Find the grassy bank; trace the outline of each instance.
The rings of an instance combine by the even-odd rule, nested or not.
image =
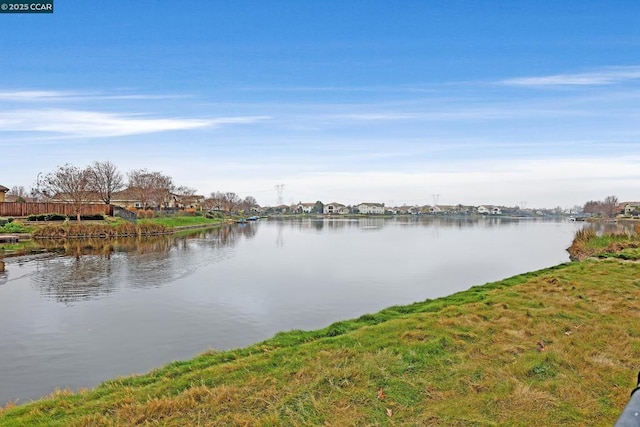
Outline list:
[[[638,311],[640,296],[640,264],[613,260],[590,260],[564,265],[481,286],[444,298],[385,310],[311,332],[294,331],[282,333],[265,342],[234,351],[206,353],[188,361],[174,363],[150,373],[106,382],[95,389],[75,394],[59,392],[44,400],[4,410],[0,415],[0,426],[233,425],[500,425],[612,425],[628,399],[640,361],[640,317]]]
[[[230,219],[216,218],[212,219],[201,216],[172,216],[170,217],[163,217],[144,219],[138,221],[139,224],[155,224],[164,226],[170,228],[179,228],[199,226],[212,226],[224,223]]]
[[[223,223],[222,219],[211,219],[195,216],[173,216],[171,217],[161,217],[138,220],[136,224],[130,223],[118,218],[111,218],[97,223],[44,225],[36,228],[32,233],[34,238],[67,238],[84,237],[88,238],[99,237],[115,237],[149,235],[168,234],[183,228],[190,228],[203,226],[213,226]]]
[[[24,241],[24,240],[17,243],[0,243],[0,259],[5,256],[26,254],[30,252],[34,245],[30,240]],[[20,235],[29,237],[36,227],[34,226],[27,226],[21,221],[13,221],[0,226],[0,235]]]
[[[102,221],[80,222],[82,223],[66,222],[43,223],[36,225],[26,225],[21,221],[15,221],[6,224],[0,228],[0,234],[20,234],[38,239],[95,238],[129,237],[147,235],[168,234],[182,230],[194,228],[214,226],[224,223],[225,219],[212,219],[199,216],[175,216],[144,219],[135,224],[130,223],[122,219],[109,217]],[[22,240],[18,243],[0,243],[0,257],[30,254],[34,250],[39,249],[41,245],[31,240]]]
[[[577,260],[581,260],[589,258],[614,258],[626,260],[640,260],[640,226],[638,226],[635,233],[624,233],[597,235],[593,229],[587,228],[582,230],[577,233],[571,246],[568,251],[572,259]]]

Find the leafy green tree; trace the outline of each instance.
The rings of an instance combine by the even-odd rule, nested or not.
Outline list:
[[[320,201],[316,201],[315,205],[314,206],[311,211],[311,213],[314,213],[319,214],[323,213],[324,208],[324,204]]]

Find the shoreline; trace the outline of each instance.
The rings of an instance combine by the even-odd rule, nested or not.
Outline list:
[[[95,235],[91,236],[81,235],[76,235],[60,237],[50,236],[52,237],[40,237],[34,238],[32,233],[7,233],[6,235],[15,236],[18,240],[11,245],[23,245],[22,248],[7,251],[0,248],[0,259],[19,256],[37,255],[43,252],[39,249],[37,250],[29,248],[29,243],[39,240],[57,240],[76,239],[97,238],[101,239],[120,238],[132,238],[144,236],[150,236],[173,235],[185,231],[202,229],[219,227],[220,226],[233,224],[232,219],[215,223],[207,223],[173,227],[165,232],[139,233],[127,234]],[[56,225],[62,225],[62,222],[53,224]],[[102,223],[98,224],[93,225],[102,225]]]
[[[128,425],[146,423],[168,425],[191,425],[196,421],[214,425],[316,425],[323,424],[344,425],[355,419],[374,425],[389,423],[387,409],[391,409],[394,423],[406,425],[470,423],[508,425],[604,425],[613,423],[625,404],[637,372],[634,349],[640,348],[640,318],[628,315],[640,299],[640,263],[627,261],[628,249],[605,237],[593,237],[592,247],[598,243],[600,259],[568,262],[475,286],[452,295],[384,309],[347,320],[337,321],[321,329],[284,331],[249,346],[225,351],[209,351],[185,360],[174,361],[146,373],[116,378],[77,392],[59,391],[34,401],[0,407],[0,426],[35,425]],[[303,396],[313,396],[315,404],[305,410],[294,403]]]
[[[29,425],[99,425],[153,423],[168,425],[192,425],[196,413],[204,417],[202,423],[227,424],[339,424],[357,419],[370,424],[388,424],[387,408],[392,410],[394,423],[447,425],[463,419],[477,423],[567,425],[612,424],[626,402],[636,373],[636,364],[627,348],[640,345],[640,338],[632,334],[623,339],[619,333],[640,328],[640,319],[623,314],[640,298],[640,291],[633,279],[640,274],[640,265],[610,260],[593,262],[589,260],[565,263],[481,285],[444,297],[385,309],[353,319],[339,321],[319,330],[281,332],[264,341],[236,350],[206,352],[187,360],[175,361],[146,373],[108,380],[94,388],[77,392],[58,391],[41,399],[0,410],[0,426]],[[318,403],[309,413],[288,405],[311,392]],[[581,355],[586,351],[601,360],[620,361],[604,370],[590,371],[593,362]],[[602,318],[602,307],[617,310]],[[497,398],[501,403],[499,412],[491,408]],[[561,408],[552,402],[563,401]]]

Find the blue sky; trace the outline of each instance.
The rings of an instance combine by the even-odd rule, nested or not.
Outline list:
[[[494,204],[536,207],[568,207],[614,194],[621,200],[640,200],[640,1],[561,1],[240,1],[56,0],[54,14],[0,14],[0,185],[32,187],[39,172],[46,173],[65,163],[84,166],[95,160],[112,160],[123,172],[140,168],[161,171],[202,194],[225,190],[255,196],[262,205],[276,204],[275,184],[285,184],[284,201],[356,203],[375,200],[391,205],[432,203],[436,193],[440,204]]]

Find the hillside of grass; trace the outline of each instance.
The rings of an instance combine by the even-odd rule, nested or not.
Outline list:
[[[191,360],[176,362],[146,374],[116,379],[81,393],[59,392],[45,399],[15,407],[7,404],[0,414],[0,426],[239,425],[444,425],[449,426],[612,425],[628,399],[640,364],[640,264],[609,259],[575,262],[481,286],[444,298],[391,308],[353,320],[336,323],[322,330],[285,332],[259,344],[233,351],[205,353]]]

